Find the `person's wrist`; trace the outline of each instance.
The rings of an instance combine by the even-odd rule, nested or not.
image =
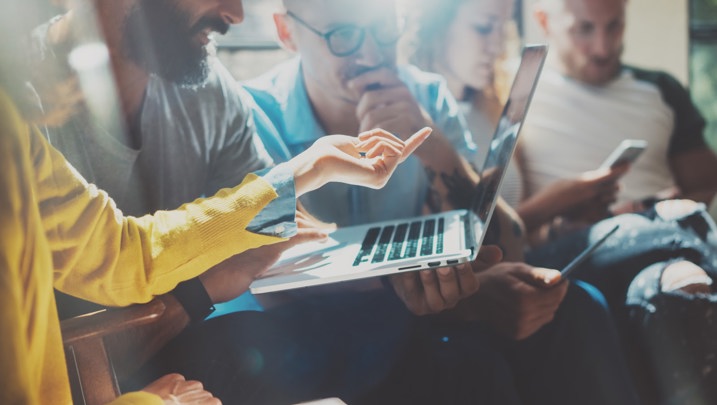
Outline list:
[[[324,184],[323,176],[324,168],[322,164],[319,164],[318,160],[311,156],[316,153],[312,147],[285,163],[289,165],[293,174],[296,192],[297,197],[318,188]]]
[[[189,317],[192,324],[201,322],[215,310],[214,304],[210,296],[202,282],[197,276],[195,278],[179,283],[171,293],[171,294],[182,306]]]

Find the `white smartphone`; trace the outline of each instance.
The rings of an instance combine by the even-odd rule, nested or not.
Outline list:
[[[627,140],[623,140],[618,146],[608,157],[599,168],[612,168],[625,163],[633,163],[647,147],[647,141],[641,140],[629,139]]]

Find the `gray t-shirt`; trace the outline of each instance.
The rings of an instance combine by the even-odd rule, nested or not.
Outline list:
[[[108,192],[126,215],[142,215],[162,209],[173,209],[198,197],[213,195],[218,189],[236,186],[246,174],[271,166],[272,161],[255,133],[251,113],[252,99],[236,82],[218,60],[211,58],[211,74],[206,84],[199,88],[192,89],[184,88],[151,75],[145,94],[138,125],[133,134],[137,148],[129,147],[132,143],[122,138],[125,134],[116,134],[96,123],[88,111],[81,112],[60,128],[48,128],[47,135],[52,145],[59,149],[86,179]]]

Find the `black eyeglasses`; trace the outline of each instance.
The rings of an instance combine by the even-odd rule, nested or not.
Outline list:
[[[325,40],[329,49],[334,56],[341,57],[349,56],[357,51],[362,45],[366,35],[367,27],[358,26],[350,24],[342,25],[326,32],[322,32],[310,25],[292,12],[288,11],[286,14],[308,29]],[[375,24],[368,28],[377,44],[381,46],[387,46],[394,45],[402,35],[403,25],[402,21],[398,20],[394,23],[382,24]]]

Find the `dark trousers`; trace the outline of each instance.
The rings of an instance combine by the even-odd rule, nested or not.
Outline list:
[[[537,266],[561,268],[590,243],[599,238],[616,224],[620,224],[620,228],[573,276],[597,286],[606,296],[619,330],[625,354],[644,403],[651,404],[698,404],[715,402],[704,399],[707,388],[717,385],[717,372],[711,373],[714,363],[704,360],[715,357],[714,337],[705,337],[713,331],[711,313],[717,312],[716,297],[690,298],[660,292],[661,269],[671,261],[686,260],[701,266],[713,279],[717,279],[717,238],[713,224],[703,211],[697,211],[682,218],[667,220],[660,219],[652,209],[640,214],[628,214],[605,220],[590,228],[564,237],[532,251],[528,255],[528,262]]]
[[[512,342],[494,335],[481,323],[447,321],[441,316],[414,317],[391,291],[338,295],[304,300],[290,306],[265,312],[239,312],[212,319],[185,331],[152,360],[130,388],[135,388],[165,373],[176,371],[201,382],[227,404],[287,404],[316,398],[337,396],[350,404],[600,404],[637,404],[612,323],[598,293],[573,284],[554,322],[523,342]]]

